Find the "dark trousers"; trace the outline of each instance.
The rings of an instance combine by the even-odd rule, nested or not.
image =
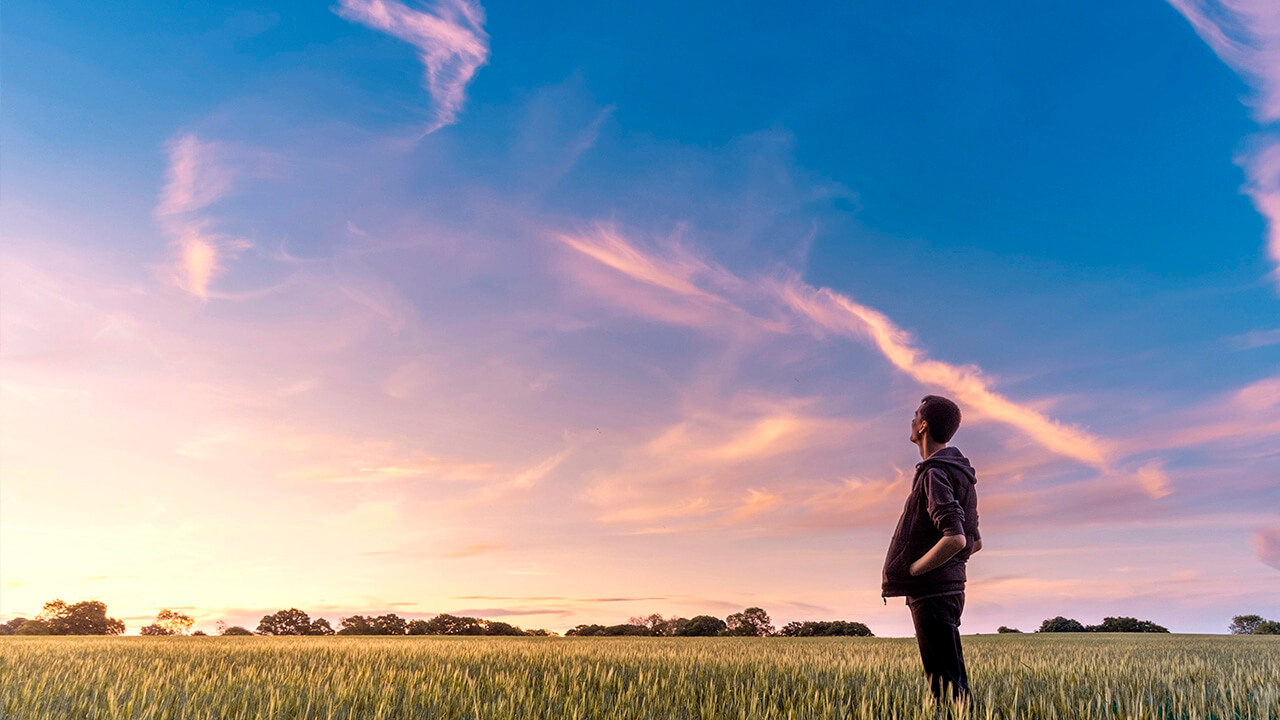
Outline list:
[[[968,703],[971,699],[958,628],[964,604],[964,593],[919,599],[909,603],[925,673],[935,698],[943,699],[944,693]]]

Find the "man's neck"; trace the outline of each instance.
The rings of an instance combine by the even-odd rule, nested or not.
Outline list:
[[[922,460],[926,460],[933,455],[942,449],[947,447],[947,443],[938,444],[927,441],[919,445]]]

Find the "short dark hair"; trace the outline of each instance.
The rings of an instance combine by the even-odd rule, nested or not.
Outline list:
[[[921,419],[927,422],[929,435],[935,442],[942,443],[949,442],[959,428],[961,421],[961,413],[957,404],[945,397],[933,395],[926,395],[921,402],[920,413]]]

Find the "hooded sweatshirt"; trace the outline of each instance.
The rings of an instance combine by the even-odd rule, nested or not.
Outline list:
[[[941,449],[917,465],[910,493],[888,549],[882,575],[882,597],[910,595],[917,596],[963,590],[966,582],[966,563],[975,542],[980,539],[977,508],[976,471],[958,449],[949,446]],[[935,569],[913,577],[909,571],[910,565],[920,558],[944,536],[963,535],[967,539],[964,549]]]

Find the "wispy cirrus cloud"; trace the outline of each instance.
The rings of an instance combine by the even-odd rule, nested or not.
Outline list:
[[[1220,59],[1256,88],[1257,96],[1253,101],[1256,115],[1261,122],[1280,121],[1280,6],[1270,0],[1168,0],[1190,23],[1203,40],[1213,49]]]
[[[275,154],[227,142],[205,140],[190,131],[174,138],[165,145],[167,159],[166,180],[152,214],[169,240],[173,258],[159,269],[169,283],[205,301],[212,297],[235,299],[253,299],[279,289],[293,281],[288,276],[278,285],[237,293],[215,293],[211,287],[213,280],[225,270],[227,262],[253,246],[249,240],[219,231],[213,218],[208,213],[210,207],[233,194],[244,181],[271,175],[276,158]]]
[[[944,389],[983,415],[1016,428],[1049,450],[1100,469],[1106,467],[1112,454],[1108,442],[1083,429],[1055,421],[1026,404],[1016,402],[994,391],[991,383],[975,365],[959,366],[930,358],[916,346],[912,337],[883,314],[828,288],[816,288],[805,283],[794,275],[775,284],[776,291],[788,306],[813,322],[817,328],[869,341],[897,368],[924,385]]]
[[[1245,170],[1248,181],[1244,188],[1267,223],[1267,250],[1269,259],[1276,267],[1271,276],[1280,289],[1280,140],[1275,135],[1273,125],[1280,121],[1280,4],[1270,0],[1168,0],[1171,6],[1183,15],[1216,55],[1254,89],[1256,95],[1250,100],[1257,120],[1267,129],[1254,139],[1253,147],[1237,160]]]
[[[234,173],[220,161],[218,144],[202,141],[194,134],[187,133],[173,140],[167,146],[168,159],[167,180],[154,213],[171,241],[178,258],[168,267],[170,279],[179,287],[202,300],[208,300],[210,282],[223,268],[226,255],[248,247],[246,241],[220,236],[211,229],[211,221],[198,213],[228,194],[232,189]]]
[[[434,104],[434,118],[423,131],[422,136],[456,122],[466,100],[466,89],[478,69],[487,62],[489,51],[489,38],[483,27],[485,19],[483,8],[478,3],[467,0],[440,0],[423,10],[415,10],[395,0],[342,0],[336,11],[339,16],[386,33],[412,45],[418,50],[425,69],[425,84]]]
[[[749,317],[757,327],[793,334],[835,334],[867,342],[898,369],[924,385],[946,390],[977,411],[981,416],[1013,427],[1045,448],[1063,456],[1106,471],[1119,455],[1111,442],[1081,428],[1053,420],[1027,403],[1014,401],[995,391],[980,369],[972,365],[960,366],[933,359],[917,347],[912,337],[883,314],[833,290],[811,286],[792,273],[780,278],[764,278],[754,283],[746,281],[714,261],[699,257],[674,241],[661,249],[644,250],[615,227],[599,224],[588,232],[555,236],[563,244],[649,290],[643,294],[615,282],[602,282],[580,272],[572,275],[577,281],[587,277],[594,290],[614,302],[656,319],[707,329]],[[1136,482],[1157,497],[1165,492],[1150,467]]]

